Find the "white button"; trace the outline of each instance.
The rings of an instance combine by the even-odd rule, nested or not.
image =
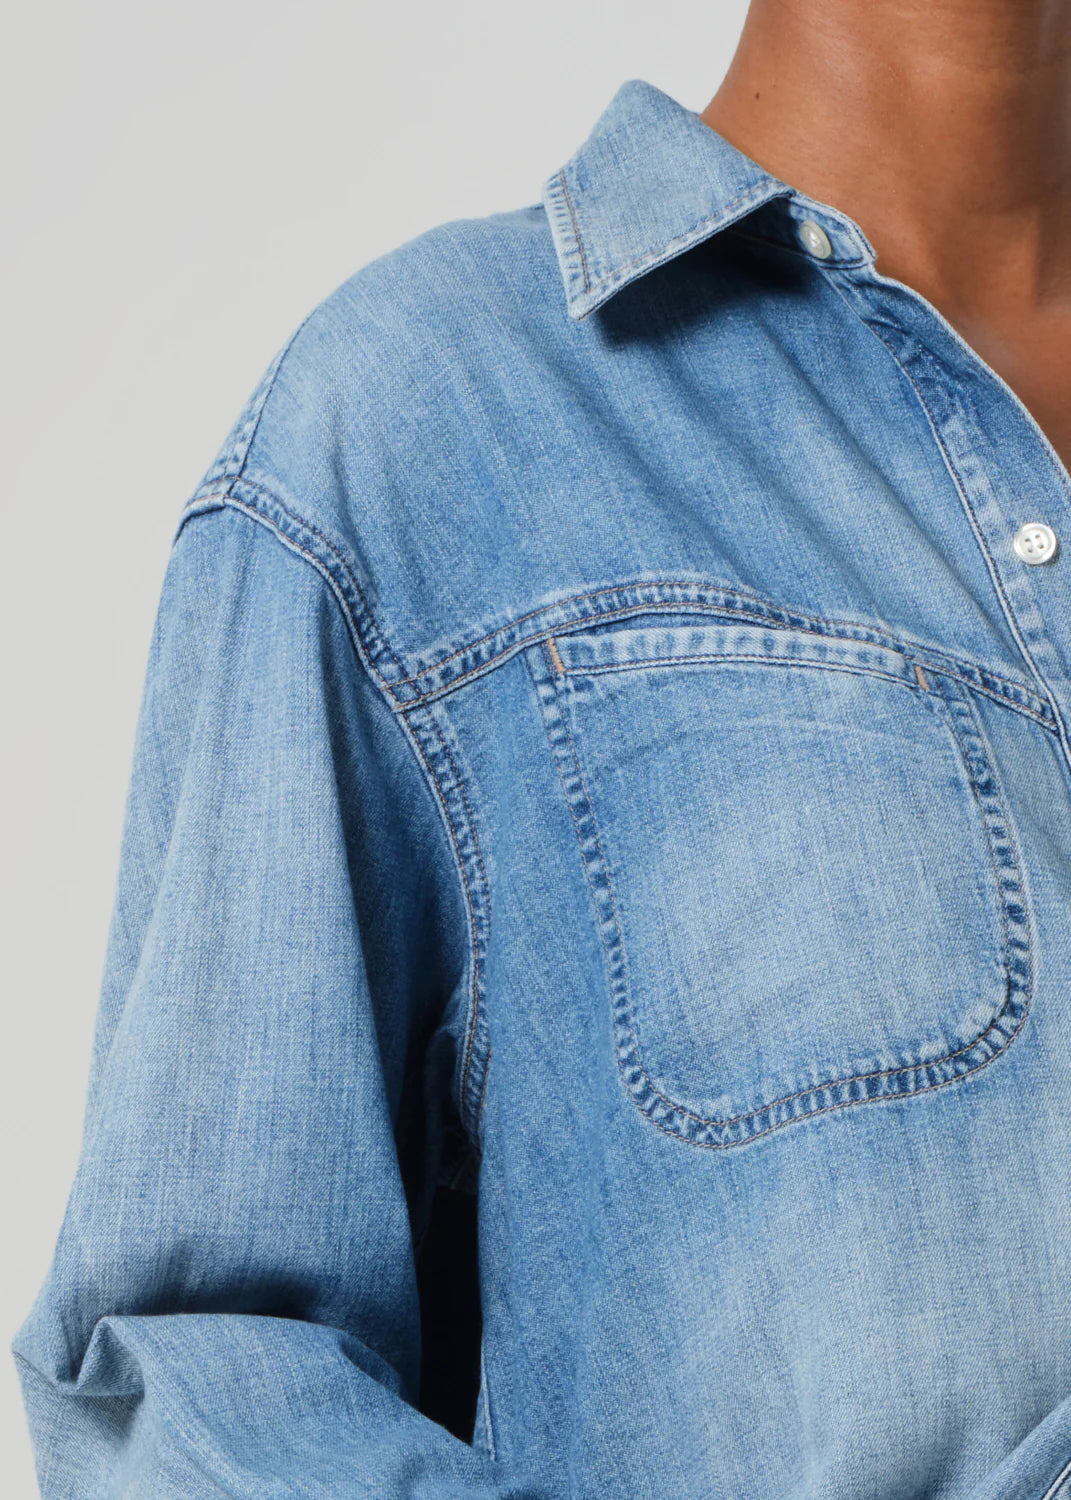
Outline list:
[[[807,218],[801,221],[799,225],[799,236],[807,250],[813,255],[822,259],[828,258],[832,253],[832,245],[824,229],[815,220]]]
[[[1054,531],[1045,523],[1036,522],[1023,524],[1016,533],[1013,542],[1014,549],[1020,558],[1031,564],[1040,564],[1051,560],[1056,554],[1058,543]]]

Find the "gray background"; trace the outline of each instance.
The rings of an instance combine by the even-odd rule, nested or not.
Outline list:
[[[38,1494],[9,1342],[44,1276],[77,1159],[87,1072],[139,694],[169,541],[178,512],[273,353],[306,312],[367,260],[440,221],[537,202],[542,181],[572,153],[623,80],[641,76],[698,111],[723,77],[744,18],[745,0],[511,4],[488,0],[391,6],[190,0],[181,5],[67,4],[12,12],[0,50],[0,114],[4,125],[3,340],[0,454],[3,515],[0,590],[5,720],[0,742],[4,1032],[2,1156],[0,1490],[14,1500]]]

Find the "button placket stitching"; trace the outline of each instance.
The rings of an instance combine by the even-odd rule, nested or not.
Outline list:
[[[926,361],[941,369],[940,362],[920,344],[916,335],[886,311],[877,317],[867,306],[866,273],[837,266],[821,267],[829,284],[894,359],[923,409],[944,462],[960,496],[977,543],[981,550],[1000,606],[1021,655],[1053,715],[1065,762],[1071,770],[1071,738],[1060,702],[1026,641],[1029,634],[1045,636],[1047,624],[1032,594],[1022,592],[1013,575],[1005,576],[997,561],[970,484],[947,441],[945,428],[912,367]],[[932,304],[912,287],[893,281],[889,284],[908,297],[950,337],[965,356],[986,372],[1036,430],[1060,480],[1071,490],[1071,477],[1024,403]],[[899,344],[911,347],[911,359],[905,358],[882,329],[896,334]],[[1002,516],[1005,510],[994,493],[987,500]],[[1018,594],[1023,602],[1017,606],[1011,595]],[[1033,616],[1033,626],[1025,623]]]

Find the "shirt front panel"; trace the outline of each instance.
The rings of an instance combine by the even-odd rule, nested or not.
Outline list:
[[[636,141],[670,125],[666,202],[646,196],[626,157],[583,152],[552,203],[439,229],[363,270],[297,331],[256,420],[240,422],[190,508],[233,503],[260,514],[331,576],[352,605],[365,663],[427,762],[449,828],[469,917],[469,1025],[456,1082],[480,1162],[486,1441],[566,1495],[1048,1498],[1071,1453],[1070,1208],[1066,1097],[1071,985],[1064,931],[1071,895],[1066,554],[1032,565],[1013,546],[1024,523],[1067,527],[1068,477],[1023,406],[919,296],[879,275],[858,227],[717,151],[711,203],[688,197],[696,138],[683,109],[634,86],[615,105]],[[798,238],[805,220],[821,222],[835,253],[818,258]]]
[[[790,298],[749,261],[730,339],[723,309],[666,333],[669,269],[605,308],[606,343],[620,362],[630,320],[650,315],[662,341],[644,340],[631,400],[569,452],[601,451],[587,487],[573,485],[574,517],[539,535],[555,566],[532,586],[523,631],[483,663],[441,664],[433,703],[454,725],[485,839],[493,906],[485,969],[491,1059],[484,1084],[489,1396],[499,1451],[536,1465],[555,1454],[554,1481],[578,1494],[627,1493],[980,1496],[1043,1495],[1067,1448],[1066,1131],[1068,775],[1054,703],[1016,643],[1023,620],[1005,604],[970,513],[980,497],[951,465],[902,365],[823,276]],[[991,467],[1014,489],[1007,448],[1028,452],[1032,434],[999,390],[985,406]],[[709,284],[740,252],[718,246],[678,275]],[[1020,505],[997,528],[1004,573],[1029,572],[1009,548]],[[973,374],[968,356],[949,379],[961,401]],[[1058,589],[1058,573],[1036,568],[1024,587]],[[613,461],[603,435],[625,433]]]

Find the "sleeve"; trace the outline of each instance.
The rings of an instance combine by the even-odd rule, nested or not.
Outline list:
[[[542,1500],[545,1493],[419,1412],[420,1317],[415,1257],[441,1145],[439,1097],[450,1090],[451,1000],[462,961],[449,850],[433,796],[403,730],[358,658],[340,605],[323,576],[261,522],[228,506],[191,517],[173,540],[157,610],[139,712],[76,1172],[46,1279],[13,1341],[43,1500],[257,1500],[474,1496]]]

